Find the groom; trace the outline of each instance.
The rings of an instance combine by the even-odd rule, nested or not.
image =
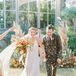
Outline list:
[[[59,59],[60,55],[62,49],[60,37],[58,35],[54,34],[54,27],[49,25],[46,30],[46,35],[43,39],[43,43],[46,55],[46,66],[47,72],[47,76],[56,76],[56,73],[57,63],[60,63],[61,61],[60,57]]]

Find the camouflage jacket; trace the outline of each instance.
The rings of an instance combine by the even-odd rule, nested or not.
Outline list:
[[[50,61],[51,62],[56,62],[58,57],[62,56],[59,54],[61,54],[62,46],[60,37],[57,35],[53,34],[52,36],[52,40],[51,38],[47,38],[46,35],[43,39],[43,43],[46,55],[46,59]]]

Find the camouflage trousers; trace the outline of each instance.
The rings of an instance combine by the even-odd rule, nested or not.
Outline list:
[[[56,76],[57,65],[55,64],[47,63],[46,61],[46,64],[47,76]]]

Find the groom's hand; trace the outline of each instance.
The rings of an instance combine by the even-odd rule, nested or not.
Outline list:
[[[57,60],[58,65],[59,64],[61,64],[61,59],[59,57]]]

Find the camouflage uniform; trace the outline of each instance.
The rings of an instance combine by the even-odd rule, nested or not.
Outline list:
[[[46,69],[47,69],[47,76],[56,76],[56,65],[57,65],[57,58],[60,57],[60,53],[61,53],[62,46],[61,46],[61,40],[59,36],[54,34],[52,35],[52,39],[51,38],[49,38],[46,36],[43,38],[43,44],[44,44],[45,52],[46,53]],[[54,68],[52,69],[52,67]],[[53,71],[52,71],[53,70]]]

